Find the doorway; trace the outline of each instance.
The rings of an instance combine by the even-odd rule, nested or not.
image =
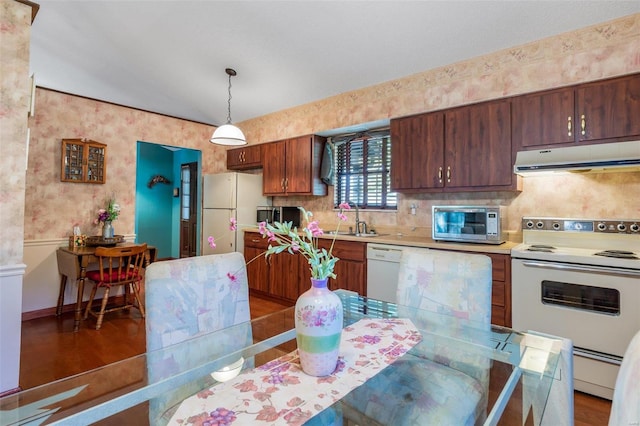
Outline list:
[[[136,206],[135,219],[136,242],[143,242],[157,247],[157,259],[169,259],[181,257],[180,227],[181,207],[181,194],[182,164],[195,164],[195,177],[192,181],[196,187],[190,195],[193,199],[195,216],[195,236],[199,235],[201,223],[200,212],[197,207],[200,203],[201,197],[201,189],[198,183],[201,172],[201,151],[187,148],[138,141],[137,146],[136,184],[135,204]],[[160,179],[149,187],[154,176],[164,176],[166,180]],[[195,252],[200,253],[199,239],[195,237]]]
[[[198,211],[197,206],[198,172],[197,174],[198,166],[196,162],[190,162],[192,163],[182,164],[181,169],[180,222],[179,220],[180,232],[180,258],[197,256],[197,244],[198,240],[197,235]]]

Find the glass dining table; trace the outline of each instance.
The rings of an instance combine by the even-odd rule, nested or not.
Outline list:
[[[224,393],[227,397],[236,389],[242,389],[242,379],[280,361],[290,362],[296,349],[294,318],[294,308],[288,308],[236,326],[190,339],[166,348],[123,360],[94,370],[0,398],[0,425],[27,424],[115,424],[149,424],[149,411],[155,400],[188,384],[206,383],[191,395],[187,395],[160,421],[150,423],[193,424],[206,424],[198,411],[189,414],[187,400],[199,407],[207,398],[216,407],[216,387],[229,384],[217,382],[221,373],[230,374],[227,367],[236,365],[243,371],[231,381]],[[465,354],[457,362],[448,362],[448,368],[455,370],[465,361],[483,369],[482,404],[475,424],[539,424],[544,415],[552,385],[558,378],[558,367],[561,356],[561,339],[529,332],[525,333],[502,327],[476,324],[463,319],[362,297],[355,293],[338,290],[344,309],[344,328],[352,333],[362,321],[380,321],[397,324],[400,319],[418,330],[419,341],[405,352],[399,351],[397,360],[356,386],[340,388],[340,383],[315,378],[318,388],[325,385],[335,397],[329,401],[307,400],[313,417],[299,417],[294,421],[285,416],[264,424],[323,424],[364,425],[397,424],[374,418],[363,403],[376,388],[370,381],[382,375],[392,382],[418,380],[409,374],[394,374],[394,368],[409,358],[418,365],[447,361],[440,349],[445,350],[448,358],[456,358],[456,354]],[[181,365],[170,374],[159,377],[151,372],[151,366],[195,351],[211,352],[194,363]],[[232,336],[249,331],[251,344],[236,345],[230,349],[221,344]],[[361,373],[358,362],[344,369],[343,382]],[[290,400],[305,400],[296,386],[283,387],[278,392],[291,392]],[[426,397],[410,398],[404,395],[404,404],[410,409]],[[376,405],[397,404],[397,398],[385,398],[384,394],[376,400]],[[239,421],[224,424],[257,424]],[[188,413],[177,421],[178,412]],[[463,399],[468,396],[462,392],[457,398]],[[438,395],[432,395],[428,400],[435,400]],[[398,406],[387,408],[397,411]]]

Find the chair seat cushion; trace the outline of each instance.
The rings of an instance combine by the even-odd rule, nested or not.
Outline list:
[[[108,270],[104,270],[104,281],[101,281],[101,270],[87,271],[86,273],[86,277],[91,280],[97,283],[103,282],[105,283],[109,283],[117,281],[132,280],[138,278],[142,278],[135,271],[131,270],[126,270],[119,274],[117,269],[114,269],[110,275]]]
[[[478,380],[448,366],[429,360],[407,354],[345,397],[342,403],[365,415],[365,419],[352,419],[359,423],[366,423],[366,418],[372,419],[381,424],[404,425],[472,425],[476,423],[476,412],[482,397],[483,388]]]

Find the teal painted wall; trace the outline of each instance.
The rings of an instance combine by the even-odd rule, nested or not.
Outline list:
[[[137,242],[144,242],[157,248],[157,255],[158,259],[169,258],[179,258],[179,243],[180,197],[173,197],[173,189],[180,187],[180,168],[183,163],[198,162],[198,176],[201,176],[201,151],[183,148],[172,151],[164,148],[158,144],[139,141],[137,147],[136,192],[136,208],[135,229]],[[163,176],[170,180],[171,184],[157,183],[151,188],[147,187],[149,182],[156,175]],[[198,229],[200,225],[200,217],[198,217]]]

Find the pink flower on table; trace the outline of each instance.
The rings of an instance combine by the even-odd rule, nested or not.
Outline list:
[[[217,248],[216,247],[215,240],[213,236],[209,236],[208,239],[209,246],[213,249]]]
[[[349,204],[350,203],[342,202],[344,203],[340,203],[338,207],[343,210],[350,210],[351,208]]]
[[[231,231],[235,231],[237,228],[237,222],[235,218],[230,218],[230,224],[229,228]]]

